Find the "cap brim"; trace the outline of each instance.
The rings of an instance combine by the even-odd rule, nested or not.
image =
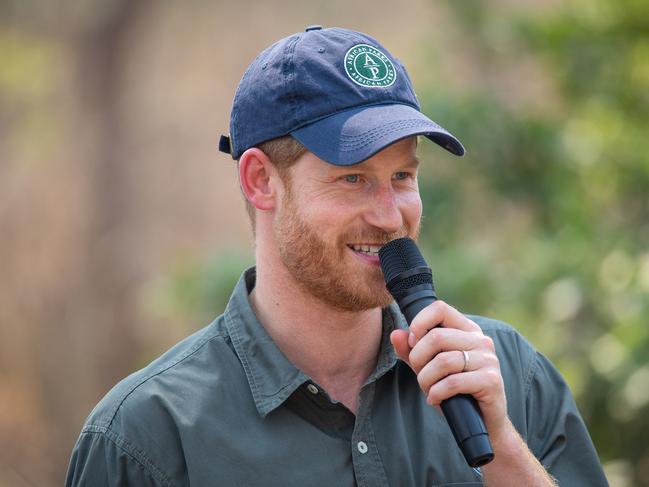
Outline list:
[[[291,132],[292,136],[318,157],[330,163],[343,166],[352,165],[363,161],[395,142],[408,136],[423,135],[455,155],[462,156],[465,152],[464,148],[457,138],[414,108],[408,105],[397,104],[358,107],[334,114]]]

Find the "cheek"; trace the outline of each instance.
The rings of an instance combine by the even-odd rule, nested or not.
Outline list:
[[[350,223],[348,216],[350,215],[349,207],[339,202],[331,202],[328,204],[311,204],[304,207],[305,211],[301,214],[303,219],[308,226],[317,233],[319,237],[326,241],[336,240],[340,234]]]
[[[348,215],[353,213],[354,208],[358,208],[359,202],[355,195],[347,193],[333,192],[325,194],[321,193],[312,194],[309,198],[304,197],[301,199],[302,209],[302,214],[309,217],[312,221],[316,221],[328,224],[333,226],[343,224],[346,220]]]
[[[420,220],[422,213],[422,202],[420,197],[419,192],[412,191],[412,193],[404,194],[400,205],[405,219],[409,221],[411,224]]]

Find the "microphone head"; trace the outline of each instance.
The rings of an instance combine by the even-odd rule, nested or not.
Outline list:
[[[407,237],[403,237],[391,241],[382,247],[379,251],[379,256],[380,262],[384,275],[385,281],[389,282],[404,271],[418,267],[426,267],[427,264],[416,244],[413,240]]]
[[[422,284],[432,284],[432,274],[426,262],[416,244],[412,239],[405,237],[390,241],[379,250],[379,258],[385,281],[388,285],[390,292],[394,295],[401,293],[403,291]],[[401,279],[394,280],[401,275],[405,276]],[[422,268],[426,268],[425,272]]]

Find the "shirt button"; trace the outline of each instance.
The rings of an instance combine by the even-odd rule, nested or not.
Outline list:
[[[362,441],[359,441],[357,445],[358,450],[361,454],[365,454],[368,450],[368,447],[366,443]]]
[[[320,393],[319,392],[318,388],[313,384],[308,384],[307,387],[308,391],[315,395],[316,394]]]

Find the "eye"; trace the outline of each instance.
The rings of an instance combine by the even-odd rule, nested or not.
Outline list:
[[[344,181],[353,184],[359,182],[360,178],[361,177],[357,174],[351,174],[343,177]]]
[[[409,178],[410,177],[410,173],[405,171],[399,171],[401,172],[396,172],[394,176],[394,179],[399,180],[404,180]]]

